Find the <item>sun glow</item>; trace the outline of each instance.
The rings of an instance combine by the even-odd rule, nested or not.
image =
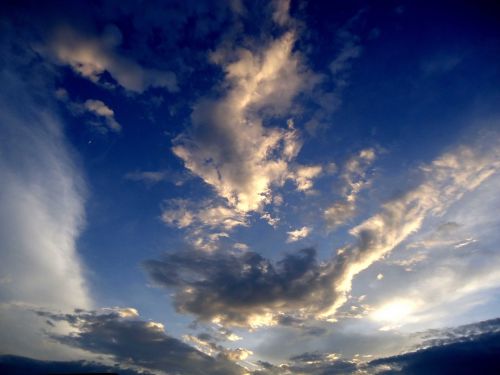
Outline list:
[[[397,299],[384,304],[379,307],[371,314],[371,318],[376,321],[392,325],[400,325],[408,322],[412,320],[412,313],[415,311],[417,304],[413,301],[405,299]]]

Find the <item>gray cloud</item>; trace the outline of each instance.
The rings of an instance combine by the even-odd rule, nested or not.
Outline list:
[[[500,370],[500,361],[497,356],[500,349],[500,333],[496,330],[492,332],[487,332],[479,334],[467,334],[465,331],[463,336],[455,337],[453,341],[437,342],[423,349],[391,357],[378,359],[371,362],[363,368],[377,375],[392,375],[403,374],[407,375],[428,374],[443,374],[464,375],[473,373],[490,375],[497,374]],[[498,329],[498,320],[492,324]],[[480,326],[488,325],[491,323],[483,322]]]
[[[276,324],[280,314],[295,314],[301,310],[304,314],[317,313],[331,305],[336,300],[336,294],[331,286],[336,278],[332,263],[320,264],[313,249],[304,249],[297,253],[287,255],[280,261],[274,264],[257,253],[249,251],[235,254],[216,252],[210,254],[193,251],[188,251],[167,255],[162,260],[152,260],[145,263],[146,270],[157,285],[176,289],[174,301],[179,312],[195,314],[199,319],[230,324],[255,327],[262,325]]]
[[[166,334],[162,324],[137,319],[136,315],[130,313],[130,309],[123,309],[99,312],[78,310],[71,314],[57,314],[48,312],[38,311],[38,314],[53,320],[70,324],[77,331],[67,335],[52,335],[53,339],[61,343],[79,348],[99,355],[110,355],[116,361],[124,365],[131,365],[152,370],[159,370],[169,374],[175,374],[179,373],[193,375],[198,374],[231,375],[243,373],[243,369],[223,356],[211,357],[201,352],[177,339]]]

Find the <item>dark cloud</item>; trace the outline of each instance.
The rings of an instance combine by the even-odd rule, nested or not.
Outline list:
[[[95,362],[85,361],[45,361],[17,356],[5,355],[0,357],[0,373],[12,375],[28,375],[51,374],[65,374],[104,373],[126,375],[153,375],[149,372],[129,369],[117,366],[107,366]]]
[[[417,348],[422,348],[436,346],[440,346],[463,341],[468,341],[476,339],[480,335],[488,333],[491,334],[496,333],[500,334],[500,318],[487,320],[471,324],[459,326],[454,328],[438,329],[429,330],[419,334],[422,339],[422,341]]]
[[[319,263],[316,258],[316,252],[312,249],[305,249],[296,253],[285,255],[283,259],[275,263],[254,252],[234,253],[186,251],[167,255],[162,260],[150,260],[145,263],[145,267],[151,278],[157,285],[175,289],[174,303],[179,312],[193,314],[202,320],[217,320],[223,323],[246,326],[259,325],[259,319],[267,319],[272,315],[273,323],[277,323],[286,314],[297,314],[300,308],[302,315],[319,313],[333,304],[337,296],[334,290],[335,268],[333,263]],[[291,322],[288,316],[287,323]]]
[[[423,337],[428,339],[422,342],[422,349],[394,356],[376,359],[369,362],[362,362],[358,360],[348,360],[340,359],[334,354],[319,352],[306,352],[291,357],[289,363],[277,366],[266,362],[259,362],[260,370],[253,375],[270,375],[311,374],[316,375],[339,374],[416,375],[427,374],[425,375],[500,374],[500,368],[500,318],[476,323],[448,329],[427,331]],[[436,337],[435,341],[429,341],[429,337]]]
[[[355,362],[336,359],[332,359],[328,354],[320,353],[306,353],[291,358],[291,362],[287,364],[282,364],[278,366],[265,362],[259,362],[261,369],[253,373],[253,375],[287,375],[292,374],[313,375],[354,374],[358,370],[358,366]]]
[[[431,375],[435,374],[444,375],[480,374],[484,375],[500,373],[500,332],[493,332],[474,336],[464,336],[461,341],[445,345],[439,345],[405,354],[376,360],[370,362],[369,368],[379,375],[393,375],[400,374],[411,375],[424,374]]]
[[[136,319],[123,318],[122,310],[103,313],[99,313],[92,311],[78,311],[73,314],[57,314],[38,312],[38,314],[49,318],[55,321],[65,321],[77,329],[77,333],[64,336],[53,334],[52,338],[64,344],[80,348],[98,354],[110,355],[118,362],[153,370],[159,370],[171,374],[207,374],[228,375],[239,374],[243,372],[242,368],[223,357],[213,358],[178,340],[167,335],[160,324]]]

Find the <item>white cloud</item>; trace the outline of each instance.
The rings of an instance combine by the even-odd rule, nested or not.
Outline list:
[[[246,219],[245,214],[223,205],[210,204],[210,203],[195,208],[193,204],[185,200],[173,200],[167,203],[169,207],[163,211],[162,216],[163,221],[169,225],[175,226],[179,228],[186,228],[194,225],[214,228],[221,227],[227,230],[232,229],[237,226],[246,225]]]
[[[106,104],[99,100],[87,99],[83,104],[86,110],[94,114],[99,117],[104,117],[106,124],[110,130],[117,132],[121,131],[121,126],[115,119],[113,110],[109,108]]]
[[[187,240],[198,249],[202,250],[211,251],[215,249],[218,241],[222,238],[228,237],[228,232],[239,226],[248,226],[246,213],[237,210],[224,204],[219,204],[211,202],[203,202],[196,204],[190,201],[181,199],[174,199],[167,202],[165,208],[162,213],[162,219],[167,225],[187,230]]]
[[[41,322],[27,310],[33,306],[44,306],[64,311],[91,306],[92,302],[86,287],[83,271],[76,249],[76,242],[84,223],[84,206],[85,188],[83,179],[75,165],[71,152],[65,140],[61,124],[49,112],[48,106],[36,105],[27,94],[30,90],[13,75],[4,73],[1,78],[4,86],[0,99],[0,149],[0,178],[2,185],[0,192],[0,273],[11,282],[0,284],[0,297],[3,328],[0,334],[0,351],[14,354],[44,356],[52,349],[55,356],[62,356],[65,350],[54,349],[54,344],[43,341],[39,331]],[[9,97],[11,92],[16,92],[15,99]]]
[[[172,151],[183,161],[188,169],[214,188],[218,195],[226,199],[230,205],[242,212],[257,211],[272,200],[272,186],[281,186],[290,174],[288,165],[297,155],[301,147],[299,135],[292,122],[288,121],[288,128],[264,126],[262,113],[281,115],[290,107],[293,97],[308,85],[306,72],[297,53],[292,52],[295,39],[295,32],[288,32],[263,47],[253,51],[241,48],[236,50],[219,50],[213,56],[213,60],[223,66],[226,76],[224,86],[229,88],[225,96],[218,100],[204,99],[197,104],[192,115],[193,128],[178,138]]]
[[[151,87],[163,87],[170,91],[174,92],[178,90],[175,73],[166,71],[144,68],[131,58],[125,57],[117,51],[122,42],[122,34],[116,26],[108,26],[101,36],[95,37],[85,36],[70,28],[60,29],[55,33],[49,43],[48,52],[54,56],[57,62],[69,65],[78,74],[96,83],[101,83],[103,73],[108,72],[118,84],[130,91],[140,93]]]
[[[319,176],[322,171],[322,167],[318,165],[313,166],[299,166],[292,172],[288,178],[293,180],[297,186],[297,190],[302,191],[310,190],[313,186],[313,179]]]
[[[360,191],[369,186],[371,182],[367,177],[367,173],[369,168],[376,158],[375,149],[369,148],[362,150],[357,154],[349,159],[343,168],[341,178],[343,185],[341,192],[343,200],[335,202],[332,206],[328,207],[324,212],[325,219],[329,228],[333,229],[343,224],[348,220],[354,217],[356,213],[357,198]]]
[[[306,226],[302,227],[302,228],[287,232],[288,236],[287,242],[294,242],[302,239],[306,237],[310,234],[311,230],[311,228]]]
[[[500,149],[496,143],[491,144],[484,143],[479,146],[473,147],[460,146],[453,151],[444,154],[428,165],[422,167],[425,177],[422,183],[402,196],[383,205],[383,210],[352,229],[350,233],[358,239],[358,244],[346,248],[338,255],[336,260],[340,275],[336,283],[336,291],[345,296],[339,299],[325,315],[334,313],[346,300],[346,295],[351,289],[351,284],[354,276],[385,256],[412,234],[419,230],[427,217],[441,215],[467,192],[475,189],[489,177],[500,169]]]
[[[101,100],[89,99],[82,103],[71,101],[66,90],[60,87],[56,92],[56,97],[64,103],[65,103],[72,114],[76,116],[82,116],[86,114],[92,115],[93,119],[88,122],[102,132],[106,132],[109,130],[115,132],[120,132],[122,129],[121,125],[117,122],[114,116],[114,111],[103,102]]]

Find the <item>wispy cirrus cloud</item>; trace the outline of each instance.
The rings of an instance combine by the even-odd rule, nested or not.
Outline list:
[[[341,173],[340,178],[342,181],[341,195],[342,199],[336,202],[325,210],[323,214],[326,222],[329,229],[334,229],[339,226],[345,224],[348,220],[353,218],[356,213],[358,196],[360,192],[370,186],[371,182],[368,175],[369,169],[376,157],[375,149],[369,148],[361,150],[358,154],[348,159]]]

